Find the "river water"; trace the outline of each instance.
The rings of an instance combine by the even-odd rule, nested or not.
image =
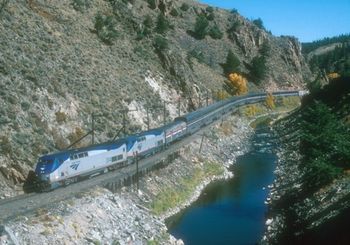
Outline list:
[[[260,126],[256,131],[252,141],[252,150],[248,153],[238,158],[236,163],[232,168],[234,175],[232,179],[224,181],[220,181],[210,184],[202,193],[198,200],[189,207],[166,221],[169,230],[172,235],[178,239],[182,239],[185,243],[190,245],[215,244],[228,244],[241,245],[256,244],[262,237],[265,227],[265,217],[267,210],[267,205],[263,202],[267,199],[268,191],[267,186],[273,182],[274,177],[273,172],[277,159],[273,152],[274,145],[272,144],[271,133],[267,127]]]

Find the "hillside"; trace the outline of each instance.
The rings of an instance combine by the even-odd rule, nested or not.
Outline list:
[[[304,54],[312,72],[319,75],[319,78],[322,73],[328,74],[330,76],[350,76],[350,35],[342,35],[335,37],[331,38],[327,38],[309,43],[302,43],[302,53]]]
[[[278,165],[275,171],[276,179],[271,190],[269,218],[266,223],[268,227],[262,244],[349,244],[350,239],[348,234],[350,203],[349,174],[350,166],[350,87],[349,78],[339,78],[332,81],[318,92],[312,93],[304,99],[301,108],[286,118],[278,122],[275,127],[279,145],[278,155],[279,159]]]
[[[215,96],[222,89],[226,79],[222,67],[230,50],[240,60],[236,70],[248,77],[250,90],[265,90],[288,89],[302,87],[305,79],[310,77],[310,73],[302,55],[300,43],[293,37],[274,37],[261,28],[241,16],[237,12],[208,7],[197,2],[156,0],[142,1],[108,0],[64,0],[60,1],[29,0],[25,1],[2,1],[0,12],[0,188],[4,196],[13,195],[12,188],[17,184],[18,189],[39,156],[44,153],[63,149],[90,130],[92,113],[96,114],[96,142],[112,139],[123,126],[123,110],[133,110],[126,114],[126,134],[147,128],[147,107],[150,113],[150,126],[155,127],[163,122],[163,106],[165,102],[167,121],[177,116],[179,99],[181,114],[193,110],[202,104],[207,94]],[[253,74],[262,59],[266,68],[258,80]],[[87,138],[82,144],[90,144]]]

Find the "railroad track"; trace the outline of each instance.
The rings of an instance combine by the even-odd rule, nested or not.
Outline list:
[[[33,193],[25,194],[3,200],[0,201],[0,223],[9,221],[19,216],[33,213],[36,209],[48,207],[53,204],[67,199],[81,192],[89,190],[96,186],[105,186],[112,182],[120,182],[133,176],[136,174],[136,164],[131,164],[121,169],[109,172],[89,179],[83,180],[65,187],[59,188],[51,192]],[[220,121],[218,120],[200,129],[194,134],[184,138],[180,141],[173,144],[168,148],[148,158],[140,160],[138,166],[138,171],[143,172],[162,161],[166,161],[167,157],[171,154],[178,151],[182,147],[188,144],[198,137],[204,131]],[[246,103],[242,102],[237,105],[235,109],[237,110],[240,106],[258,102],[256,99],[249,103],[249,96]],[[228,117],[231,113],[222,116],[221,118]],[[266,98],[266,96],[259,99],[260,102]],[[284,96],[283,95],[276,95],[278,96]]]

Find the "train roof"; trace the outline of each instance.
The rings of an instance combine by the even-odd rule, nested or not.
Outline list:
[[[125,138],[122,139],[120,139],[113,141],[111,141],[103,143],[91,145],[84,147],[73,149],[69,149],[57,152],[50,153],[45,155],[41,156],[41,158],[50,157],[69,156],[74,153],[89,151],[94,150],[102,150],[106,149],[108,150],[117,148],[127,142]]]
[[[184,121],[189,122],[194,120],[201,116],[218,108],[230,102],[232,100],[230,99],[226,99],[212,104],[206,107],[203,107],[197,110],[184,115],[179,117],[175,118],[175,121]]]

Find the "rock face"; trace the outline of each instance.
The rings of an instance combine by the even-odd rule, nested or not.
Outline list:
[[[208,91],[210,95],[222,89],[224,78],[221,64],[225,62],[228,51],[232,50],[240,60],[242,73],[248,73],[247,67],[253,58],[261,53],[262,45],[266,43],[270,48],[267,57],[268,73],[259,88],[251,83],[251,89],[262,89],[293,88],[302,86],[303,78],[309,74],[300,52],[300,46],[296,39],[289,37],[274,37],[238,14],[218,9],[210,9],[196,2],[159,0],[153,10],[146,1],[62,0],[63,1],[30,0],[26,1],[7,1],[0,14],[0,164],[3,168],[0,174],[0,184],[11,188],[23,180],[41,154],[63,149],[90,130],[92,112],[99,115],[96,121],[96,137],[99,142],[112,138],[122,126],[122,115],[120,110],[138,109],[127,114],[127,134],[146,128],[146,110],[150,107],[151,127],[159,125],[163,121],[161,109],[165,101],[168,121],[177,115],[179,101],[181,114],[194,109],[201,105]],[[208,14],[211,10],[213,14],[210,28],[216,25],[223,34],[222,39],[214,39],[207,35],[203,40],[197,40],[189,34],[194,28],[197,14]],[[157,34],[157,18],[162,11],[166,13],[168,30],[162,34]],[[80,144],[85,145],[89,143],[89,138]],[[189,8],[182,7],[185,2]]]

